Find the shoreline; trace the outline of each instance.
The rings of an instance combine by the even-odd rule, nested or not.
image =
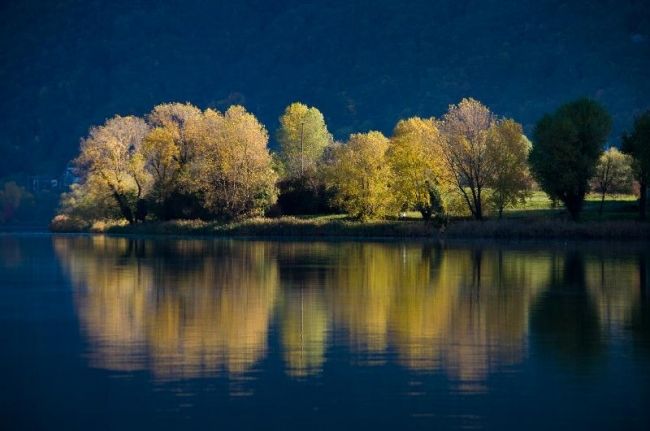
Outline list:
[[[416,220],[392,220],[361,222],[342,219],[303,219],[291,217],[261,218],[229,223],[207,222],[195,220],[180,220],[129,225],[113,222],[98,222],[84,225],[72,223],[51,223],[49,231],[55,233],[103,234],[113,236],[203,237],[211,238],[285,239],[304,239],[323,240],[327,239],[374,240],[441,240],[450,239],[473,240],[573,240],[650,241],[650,223],[633,220],[572,222],[567,220],[526,218],[478,221],[470,220],[452,220],[445,226],[441,227],[435,223]]]

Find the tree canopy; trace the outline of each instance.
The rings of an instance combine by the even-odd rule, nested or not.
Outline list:
[[[595,166],[611,129],[611,117],[601,105],[591,99],[579,99],[562,106],[552,114],[546,114],[535,126],[533,147],[530,156],[531,167],[536,178],[544,191],[552,198],[562,201],[574,220],[579,217],[590,180],[594,174]]]
[[[392,174],[386,159],[386,154],[389,147],[389,140],[382,133],[375,131],[365,133],[352,134],[346,144],[339,147],[335,150],[334,160],[329,168],[328,181],[330,187],[334,189],[334,199],[337,204],[352,216],[358,219],[381,218],[395,210],[394,197],[390,188]]]
[[[277,132],[277,136],[280,147],[280,157],[284,164],[286,176],[293,178],[301,178],[308,174],[313,175],[316,169],[316,165],[326,147],[333,140],[327,129],[323,115],[317,108],[308,106],[297,102],[288,105],[280,119],[280,127]]]
[[[634,169],[634,173],[640,185],[640,214],[642,219],[646,219],[647,195],[648,182],[650,179],[650,111],[647,111],[635,118],[632,131],[623,135],[622,144],[622,150],[631,155],[634,159],[633,165]]]
[[[434,211],[442,212],[442,203],[440,199],[440,188],[445,185],[446,170],[440,152],[440,141],[441,137],[435,120],[414,117],[404,120],[400,120],[395,127],[387,155],[387,159],[392,171],[392,192],[397,205],[401,211],[414,210],[420,211],[424,219],[429,219]]]

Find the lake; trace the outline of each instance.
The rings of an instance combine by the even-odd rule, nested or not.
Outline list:
[[[274,241],[175,239],[144,239],[9,233],[0,235],[0,370],[0,429],[252,429],[586,429],[648,429],[650,416],[650,247],[637,244],[603,243],[474,243]]]

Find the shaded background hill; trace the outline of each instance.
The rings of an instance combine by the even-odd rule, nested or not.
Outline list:
[[[168,101],[189,101],[199,106],[223,109],[233,103],[241,103],[258,116],[273,135],[283,108],[296,99],[320,108],[336,138],[343,139],[351,132],[377,129],[389,134],[397,119],[412,115],[439,116],[449,105],[468,95],[480,99],[499,114],[514,117],[530,132],[535,121],[545,112],[574,97],[586,95],[601,101],[615,117],[611,143],[617,143],[620,133],[631,124],[633,116],[650,106],[650,14],[647,0],[564,1],[552,0],[497,1],[493,0],[396,1],[334,0],[329,1],[267,0],[220,1],[194,0],[158,2],[140,1],[29,1],[3,2],[0,8],[0,178],[18,174],[59,174],[77,151],[80,139],[90,127],[117,113],[143,115],[155,104]]]

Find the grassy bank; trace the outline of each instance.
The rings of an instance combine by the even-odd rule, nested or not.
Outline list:
[[[601,197],[592,194],[587,196],[581,222],[569,221],[563,208],[554,208],[545,193],[535,192],[523,207],[506,211],[502,220],[492,219],[480,222],[461,218],[452,218],[446,226],[424,222],[417,213],[409,213],[405,219],[361,222],[350,220],[341,215],[303,216],[299,217],[261,218],[229,223],[209,222],[197,220],[181,220],[130,225],[123,221],[99,221],[88,223],[57,216],[50,227],[53,232],[85,232],[124,235],[181,235],[239,237],[294,237],[317,238],[331,237],[366,238],[394,238],[525,239],[600,239],[623,240],[650,240],[650,224],[637,221],[638,216],[635,197],[631,195],[609,196],[604,203],[602,215],[599,211]]]
[[[646,240],[650,239],[650,224],[631,220],[613,220],[576,222],[558,219],[540,218],[524,218],[496,220],[489,220],[481,222],[470,220],[453,220],[446,226],[441,227],[435,224],[417,220],[396,220],[361,222],[347,220],[339,217],[324,216],[311,218],[282,217],[273,219],[261,218],[225,224],[192,220],[184,220],[127,225],[120,223],[96,223],[92,225],[75,227],[53,224],[51,227],[54,232],[88,232],[124,235],[182,235],[236,237],[306,237],[321,238],[325,237],[374,238],[428,238],[441,239],[445,238],[520,239],[589,239]]]

